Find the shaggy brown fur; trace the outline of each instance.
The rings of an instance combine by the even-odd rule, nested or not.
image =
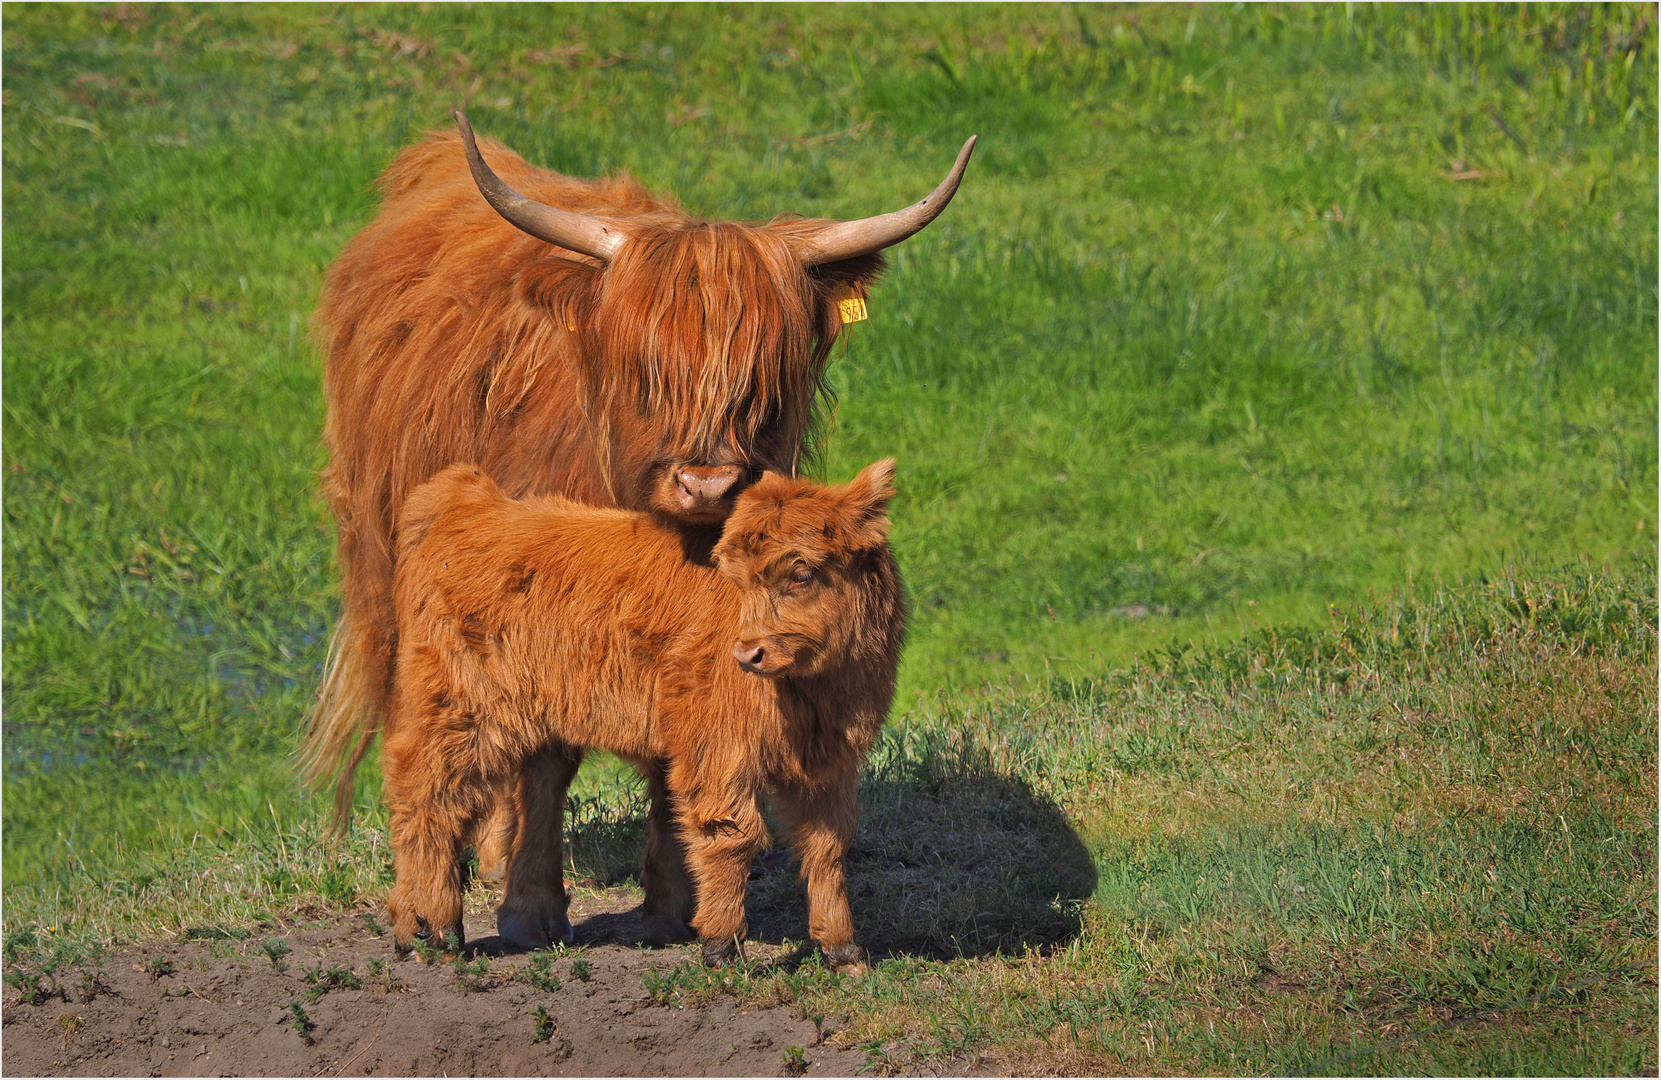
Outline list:
[[[709,961],[720,962],[746,934],[743,899],[751,858],[768,840],[758,799],[770,790],[808,883],[810,933],[834,966],[858,966],[842,866],[856,823],[856,772],[890,706],[904,627],[904,601],[887,539],[892,459],[870,465],[848,485],[826,487],[769,473],[738,497],[710,564],[686,557],[684,535],[646,514],[586,507],[558,497],[513,501],[471,465],[451,467],[410,496],[400,516],[395,594],[400,652],[383,762],[398,876],[389,900],[396,942],[462,933],[459,859],[469,831],[490,807],[495,789],[538,754],[574,762],[584,748],[603,748],[635,762],[667,761],[667,782],[696,890],[695,925]],[[559,877],[563,787],[572,772],[561,768],[558,792],[522,785],[525,817],[545,829],[553,845],[520,844],[508,872],[553,889],[533,899],[564,914],[566,899]]]
[[[391,597],[395,517],[411,490],[452,462],[473,462],[512,496],[558,494],[589,504],[651,510],[713,531],[739,489],[769,468],[793,475],[810,430],[827,355],[841,327],[835,301],[840,290],[863,289],[883,267],[880,254],[804,271],[790,246],[825,223],[796,219],[757,225],[697,220],[627,177],[587,182],[532,167],[498,143],[483,142],[484,154],[505,181],[534,200],[615,220],[630,238],[615,260],[606,265],[527,236],[498,216],[477,191],[456,134],[438,134],[402,152],[381,178],[382,210],[345,248],[329,271],[314,325],[326,345],[327,448],[323,490],[336,519],[344,604],[319,699],[302,748],[303,770],[314,784],[336,772],[336,823],[343,828],[350,814],[352,775],[381,723],[393,678],[396,643]],[[683,933],[691,898],[669,821],[661,767],[645,764],[654,809],[645,875],[648,921],[665,939]],[[500,861],[512,849],[516,823],[497,819],[481,842],[481,863]],[[558,785],[572,761],[533,762],[531,780]]]

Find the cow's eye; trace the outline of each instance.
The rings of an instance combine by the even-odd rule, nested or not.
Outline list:
[[[813,570],[803,565],[794,571],[789,580],[788,587],[792,589],[799,589],[813,582]]]

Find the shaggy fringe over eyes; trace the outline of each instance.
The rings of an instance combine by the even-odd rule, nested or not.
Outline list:
[[[805,272],[781,240],[742,223],[692,223],[654,228],[635,234],[603,278],[597,306],[598,335],[619,362],[609,391],[626,397],[605,402],[609,412],[626,403],[667,423],[660,431],[677,456],[699,461],[722,448],[748,447],[768,428],[786,445],[796,443],[808,417],[793,414],[814,397],[823,371],[814,356],[814,289]]]
[[[607,367],[618,376],[601,389],[604,413],[628,406],[659,420],[667,451],[684,460],[703,460],[723,450],[789,451],[789,460],[762,463],[795,472],[798,450],[815,425],[814,404],[830,393],[824,382],[825,362],[842,326],[833,295],[838,269],[851,279],[869,280],[881,271],[880,254],[823,274],[806,271],[789,248],[789,234],[811,223],[796,220],[768,225],[688,220],[639,228],[601,279],[596,306],[596,334],[615,361]]]

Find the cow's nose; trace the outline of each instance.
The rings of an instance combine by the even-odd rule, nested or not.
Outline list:
[[[698,501],[717,502],[730,492],[739,479],[743,471],[738,465],[722,466],[683,466],[678,470],[677,479],[686,493]]]

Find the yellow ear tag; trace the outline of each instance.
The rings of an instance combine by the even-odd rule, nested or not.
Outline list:
[[[844,325],[869,319],[865,298],[857,296],[852,296],[838,301],[841,320]]]

